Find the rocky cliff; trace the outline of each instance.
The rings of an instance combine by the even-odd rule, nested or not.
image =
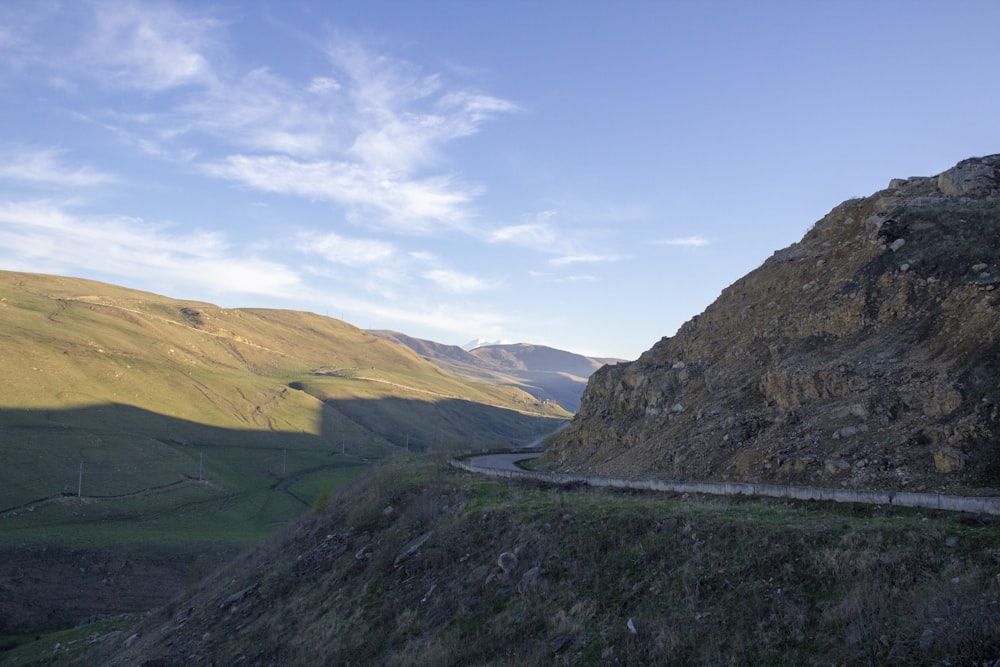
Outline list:
[[[707,309],[631,363],[606,366],[590,378],[578,416],[545,456],[552,467],[570,471],[636,477],[734,480],[991,494],[1000,490],[1000,216],[1000,155],[966,160],[938,176],[893,179],[886,190],[838,205],[796,243],[773,254],[764,264],[723,291]]]

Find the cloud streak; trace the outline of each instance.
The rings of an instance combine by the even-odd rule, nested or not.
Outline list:
[[[709,245],[711,242],[706,238],[699,236],[689,236],[687,237],[681,237],[657,241],[656,243],[662,245],[689,247],[701,247]]]
[[[454,294],[461,294],[477,292],[488,289],[489,285],[485,282],[477,277],[455,271],[440,269],[433,269],[422,274],[422,277],[430,281],[445,291]]]
[[[605,255],[588,253],[586,254],[566,255],[550,259],[549,263],[555,266],[564,266],[583,263],[604,263],[620,261],[627,258],[621,255]]]
[[[231,181],[259,191],[298,196],[313,200],[322,200],[346,205],[350,210],[347,219],[360,225],[385,228],[407,233],[427,233],[444,227],[459,228],[466,224],[467,216],[465,208],[475,195],[475,191],[458,189],[447,177],[431,177],[423,179],[401,178],[392,173],[382,173],[354,163],[329,161],[299,161],[287,156],[234,155],[202,167],[206,174]]]
[[[222,234],[207,232],[171,234],[168,226],[151,224],[139,219],[120,216],[78,215],[54,202],[39,200],[23,202],[0,202],[0,259],[6,267],[18,270],[73,274],[82,270],[105,275],[127,276],[137,280],[205,289],[211,292],[249,294],[289,298],[301,286],[297,273],[278,262],[252,257],[238,258]]]
[[[64,187],[87,187],[111,183],[116,180],[112,175],[89,167],[70,167],[65,165],[61,159],[65,152],[54,148],[44,149],[29,149],[23,148],[0,152],[0,181],[8,180],[37,185]]]

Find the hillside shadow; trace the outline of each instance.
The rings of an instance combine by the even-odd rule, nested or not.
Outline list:
[[[148,609],[168,602],[185,585],[229,558],[253,539],[260,539],[308,508],[322,484],[342,483],[372,461],[402,453],[522,445],[550,431],[560,422],[460,400],[424,401],[386,398],[374,400],[335,400],[324,402],[315,433],[206,425],[122,404],[106,404],[60,410],[0,409],[0,521],[5,533],[0,544],[0,636],[73,626],[87,617]]]
[[[321,466],[331,457],[367,463],[403,452],[450,451],[527,445],[554,430],[563,420],[530,416],[513,411],[456,399],[433,402],[396,398],[327,400],[316,417],[316,433],[275,429],[217,427],[174,417],[123,404],[102,404],[79,408],[35,410],[0,409],[0,513],[41,498],[64,494],[98,497],[119,496],[184,480],[210,479],[231,488],[279,480],[294,471]]]

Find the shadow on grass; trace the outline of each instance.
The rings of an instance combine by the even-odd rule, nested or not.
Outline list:
[[[272,534],[311,506],[316,496],[342,486],[373,462],[401,453],[527,441],[552,428],[552,420],[460,400],[423,401],[390,398],[375,400],[330,400],[316,416],[316,432],[289,431],[274,423],[271,429],[232,429],[197,423],[121,404],[105,404],[67,410],[0,410],[0,562],[0,598],[7,600],[0,616],[0,635],[72,626],[85,617],[147,609],[167,601],[185,586],[195,563],[202,571],[216,567],[236,551]]]

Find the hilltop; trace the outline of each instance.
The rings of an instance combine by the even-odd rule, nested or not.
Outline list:
[[[554,402],[569,412],[574,412],[579,408],[580,400],[588,378],[600,367],[608,363],[616,363],[623,360],[590,357],[545,346],[528,344],[492,344],[479,346],[469,350],[453,345],[446,345],[412,337],[398,332],[372,329],[372,334],[408,347],[427,360],[460,376],[476,380],[515,387],[530,394],[540,401]]]
[[[798,243],[774,253],[764,264],[729,287],[704,311],[630,363],[604,367],[591,377],[577,416],[547,454],[548,464],[567,471],[586,471],[613,476],[760,481],[994,495],[1000,492],[1000,290],[1000,155],[966,160],[937,176],[893,179],[885,190],[840,204],[817,222]]]

